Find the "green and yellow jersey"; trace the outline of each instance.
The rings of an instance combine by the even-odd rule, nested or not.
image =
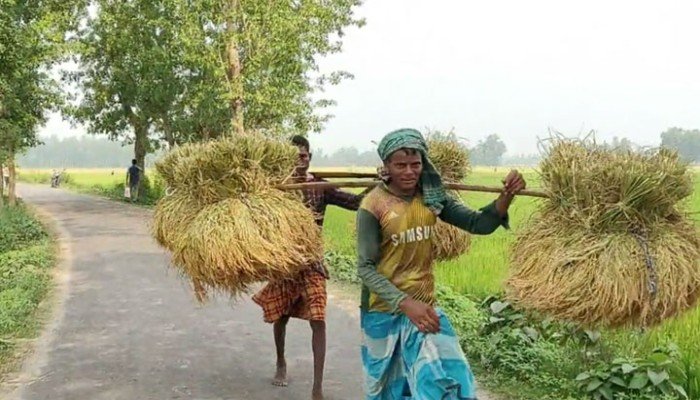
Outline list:
[[[435,305],[432,245],[431,241],[437,217],[424,203],[421,195],[405,197],[395,195],[384,185],[380,185],[369,193],[363,200],[357,216],[358,250],[358,273],[363,283],[361,308],[372,311],[396,313],[400,302],[407,296],[430,305]],[[490,234],[500,226],[507,226],[508,216],[501,217],[496,210],[494,202],[478,211],[471,210],[453,199],[448,199],[439,217],[444,221],[474,234]]]

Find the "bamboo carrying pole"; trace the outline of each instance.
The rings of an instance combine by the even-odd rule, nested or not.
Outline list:
[[[373,187],[379,184],[379,181],[339,181],[335,182],[318,182],[298,183],[284,184],[277,186],[278,189],[283,190],[324,189],[333,187],[336,188],[364,188]],[[476,185],[469,185],[454,183],[446,183],[445,188],[452,190],[497,193],[502,193],[504,189],[497,187],[492,187]],[[546,193],[532,190],[522,190],[517,195],[544,198],[550,197]],[[337,178],[337,175],[332,176]],[[371,176],[376,178],[376,175]]]
[[[312,171],[309,173],[318,178],[326,179],[327,178],[364,178],[373,179],[378,177],[377,173],[367,172],[361,172],[339,171]]]

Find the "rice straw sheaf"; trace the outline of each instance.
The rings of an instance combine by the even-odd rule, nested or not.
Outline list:
[[[694,307],[700,292],[700,242],[697,229],[682,208],[683,200],[692,193],[692,173],[674,152],[663,149],[641,153],[616,151],[602,148],[587,140],[579,141],[554,138],[549,153],[540,166],[543,186],[550,198],[541,202],[532,224],[519,231],[512,250],[510,276],[507,283],[509,297],[520,305],[556,318],[591,326],[651,326]]]
[[[426,139],[428,147],[428,155],[431,161],[445,182],[463,182],[470,171],[469,152],[465,144],[461,143],[455,133],[451,131],[446,133],[434,131],[427,134]],[[470,235],[465,231],[438,219],[432,235],[433,255],[437,261],[442,261],[454,259],[466,253],[470,246]],[[450,193],[453,198],[462,201],[458,192]]]
[[[172,250],[174,241],[178,234],[188,227],[197,214],[201,209],[195,200],[180,192],[174,192],[166,195],[158,201],[154,209],[151,231],[152,235],[160,245],[169,250]]]
[[[258,135],[247,135],[220,139],[199,144],[190,144],[184,145],[165,156],[156,166],[170,188],[187,193],[201,205],[213,204],[219,201],[246,193],[262,191],[283,181],[293,172],[298,157],[296,148],[288,143]]]
[[[434,258],[438,261],[442,261],[451,260],[459,257],[464,254],[469,250],[471,242],[471,237],[469,233],[450,224],[444,222],[438,218],[437,222],[432,232],[431,240],[432,242],[432,250]],[[454,198],[460,200],[459,193],[449,193]]]
[[[159,176],[161,176],[169,187],[173,187],[175,180],[174,172],[176,165],[187,159],[190,155],[201,151],[202,143],[189,143],[187,144],[181,145],[171,150],[158,160],[155,165],[156,170]]]
[[[173,263],[184,275],[197,282],[207,291],[218,291],[234,296],[245,293],[250,285],[257,282],[287,279],[322,258],[322,238],[311,211],[294,196],[274,189],[269,189],[224,200],[204,207],[192,221],[187,229],[179,233],[173,245]]]
[[[426,135],[426,139],[428,147],[428,156],[442,177],[444,182],[454,182],[459,183],[463,181],[471,171],[469,156],[469,152],[467,146],[459,140],[455,133],[450,131],[446,133],[438,132],[431,132]]]

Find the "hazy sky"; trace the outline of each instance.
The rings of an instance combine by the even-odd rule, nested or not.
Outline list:
[[[343,69],[353,73],[356,79],[328,89],[325,94],[339,103],[332,111],[335,116],[323,134],[311,136],[312,145],[330,151],[346,145],[367,149],[386,132],[401,127],[454,129],[473,144],[488,134],[497,133],[504,139],[511,154],[536,152],[536,137],[546,136],[548,127],[573,135],[595,129],[601,139],[625,136],[640,144],[653,145],[658,143],[660,133],[668,127],[700,128],[700,4],[695,0],[662,1],[592,0],[576,2],[556,0],[501,1],[440,0],[367,0],[358,12],[368,20],[364,28],[347,31],[344,52],[323,61],[322,66],[326,70]],[[56,116],[42,132],[49,133],[71,129]]]

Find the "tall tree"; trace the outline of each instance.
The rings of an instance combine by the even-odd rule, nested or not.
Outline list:
[[[479,141],[475,147],[471,151],[474,165],[481,165],[496,166],[501,164],[501,160],[507,149],[504,143],[497,134],[491,134],[484,139]]]
[[[690,162],[700,163],[700,130],[687,130],[676,127],[668,129],[661,134],[661,140],[662,146],[677,150],[681,157]]]
[[[66,74],[72,83],[78,83],[82,93],[82,101],[70,110],[71,116],[76,120],[87,124],[89,133],[106,135],[114,140],[121,140],[134,146],[134,157],[141,168],[145,169],[145,155],[158,146],[159,141],[154,135],[154,125],[159,118],[167,118],[167,109],[179,89],[172,89],[179,83],[174,77],[168,50],[176,50],[169,45],[172,35],[169,26],[173,16],[167,2],[133,1],[97,1],[97,15],[90,17],[85,27],[78,36],[78,58],[81,67],[78,71]]]
[[[68,0],[0,0],[0,62],[0,154],[10,174],[8,193],[10,205],[15,203],[15,158],[17,154],[37,144],[36,129],[46,121],[46,112],[57,107],[61,100],[56,82],[51,78],[48,72],[52,65],[60,60],[65,53],[64,39],[68,31],[73,27],[84,7],[80,1]]]

